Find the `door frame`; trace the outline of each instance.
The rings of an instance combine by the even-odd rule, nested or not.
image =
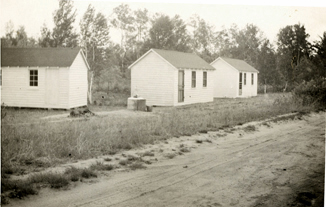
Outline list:
[[[238,86],[239,91],[238,95],[241,96],[242,95],[243,85],[242,86],[243,82],[243,76],[242,78],[243,74],[241,71],[239,74],[239,88]]]
[[[183,70],[178,70],[178,103],[180,103],[184,102],[184,94],[185,82],[184,84],[185,80],[185,71]]]

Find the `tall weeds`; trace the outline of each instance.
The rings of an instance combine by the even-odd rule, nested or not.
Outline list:
[[[15,125],[11,125],[5,122],[2,125],[2,133],[1,158],[4,165],[20,165],[35,164],[41,158],[50,162],[57,160],[72,159],[84,159],[101,155],[110,154],[111,151],[117,151],[123,149],[130,149],[143,144],[154,143],[155,140],[160,140],[175,136],[188,135],[192,135],[200,131],[211,130],[217,130],[222,127],[227,126],[232,126],[250,121],[259,120],[286,113],[298,110],[298,106],[293,102],[291,97],[288,95],[281,95],[261,96],[249,99],[217,99],[214,103],[200,104],[189,106],[164,109],[152,112],[152,116],[141,116],[137,117],[133,116],[129,118],[116,116],[112,117],[93,117],[88,120],[56,123],[44,122],[37,124]]]

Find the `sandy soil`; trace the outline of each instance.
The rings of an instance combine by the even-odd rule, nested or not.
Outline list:
[[[13,200],[8,206],[24,206],[29,207],[46,206],[50,207],[59,206],[85,206],[89,207],[96,206],[224,206],[310,206],[323,206],[325,165],[325,112],[307,115],[292,121],[269,122],[266,124],[254,123],[255,127],[251,130],[243,130],[247,125],[239,126],[235,129],[228,129],[221,131],[169,139],[167,141],[145,146],[140,149],[132,150],[112,156],[112,164],[130,155],[138,156],[145,152],[151,151],[156,156],[150,157],[142,157],[152,163],[145,168],[134,171],[123,168],[104,173],[99,178],[81,183],[75,183],[66,190],[43,189],[38,196],[31,196],[22,200]],[[74,163],[76,165],[84,166],[97,160],[91,160]],[[190,152],[181,153],[181,148],[190,150]],[[171,159],[167,158],[172,154],[178,155]],[[74,164],[68,164],[61,168],[69,166]]]

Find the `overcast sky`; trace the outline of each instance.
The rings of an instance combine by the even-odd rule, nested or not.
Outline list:
[[[80,20],[90,3],[94,6],[97,12],[102,12],[105,16],[109,17],[115,7],[123,3],[127,3],[132,10],[147,8],[152,15],[157,12],[166,14],[171,17],[177,14],[185,21],[189,19],[193,14],[197,14],[214,26],[219,30],[224,26],[228,29],[234,22],[241,29],[247,24],[253,24],[259,27],[264,33],[267,38],[272,42],[276,42],[276,36],[280,29],[288,25],[293,25],[299,23],[303,24],[310,35],[309,41],[320,40],[319,36],[321,36],[326,29],[326,1],[322,2],[317,0],[293,1],[286,0],[280,1],[278,0],[265,3],[258,1],[249,0],[245,1],[227,1],[221,0],[217,1],[201,0],[191,0],[163,1],[166,2],[179,2],[177,3],[162,3],[162,0],[148,1],[150,0],[143,0],[142,3],[137,3],[133,0],[121,1],[108,1],[100,0],[94,1],[78,0],[74,0],[74,6],[77,10],[77,15],[75,24],[75,28],[78,29]],[[53,14],[54,10],[58,9],[58,0],[0,0],[0,20],[1,18],[0,36],[5,35],[5,26],[7,22],[11,20],[13,22],[15,31],[21,25],[25,26],[28,36],[39,37],[41,26],[45,23],[49,28],[53,29]],[[111,39],[115,41],[119,41],[119,33],[111,31]]]

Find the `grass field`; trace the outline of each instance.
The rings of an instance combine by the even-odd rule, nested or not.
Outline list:
[[[176,137],[184,135],[191,135],[196,133],[210,130],[215,131],[224,127],[230,127],[252,121],[265,119],[274,116],[295,111],[304,110],[292,102],[289,94],[270,94],[267,96],[261,95],[257,97],[245,99],[216,99],[213,103],[197,104],[180,107],[155,107],[150,116],[133,116],[129,117],[123,116],[90,117],[92,118],[77,121],[52,123],[45,120],[40,121],[40,117],[61,113],[68,113],[65,111],[59,111],[55,110],[51,111],[30,109],[5,109],[6,116],[2,119],[2,143],[1,147],[2,153],[2,166],[4,169],[11,168],[14,173],[20,173],[25,166],[47,167],[73,159],[84,159],[112,153],[121,150],[127,150],[144,144],[153,143],[157,140],[162,140],[171,137]],[[100,107],[96,106],[95,111],[101,111]],[[102,109],[108,110],[106,106]]]
[[[313,110],[313,108],[304,108],[296,104],[289,94],[270,94],[244,99],[215,99],[213,103],[196,104],[179,107],[155,107],[151,113],[145,112],[124,111],[120,116],[118,110],[116,114],[102,117],[97,116],[71,121],[53,122],[39,118],[52,115],[67,113],[67,111],[55,110],[50,111],[37,109],[17,109],[7,108],[1,112],[6,115],[2,118],[1,127],[1,163],[2,189],[8,189],[16,193],[12,197],[19,197],[19,193],[24,194],[28,191],[32,194],[36,193],[28,186],[40,182],[53,186],[50,180],[59,180],[60,186],[65,186],[69,180],[77,180],[83,177],[92,177],[94,169],[111,170],[113,166],[99,165],[83,171],[73,170],[68,172],[64,175],[43,174],[21,184],[23,191],[18,193],[13,187],[21,186],[7,179],[12,174],[19,175],[28,173],[75,160],[86,159],[103,155],[114,154],[122,150],[128,150],[146,144],[152,144],[157,141],[165,140],[171,137],[188,136],[198,133],[204,133],[243,124],[247,122],[261,120],[287,113]],[[112,107],[98,106],[90,106],[90,111],[106,111],[122,109],[118,106]],[[134,166],[135,169],[143,166]]]

